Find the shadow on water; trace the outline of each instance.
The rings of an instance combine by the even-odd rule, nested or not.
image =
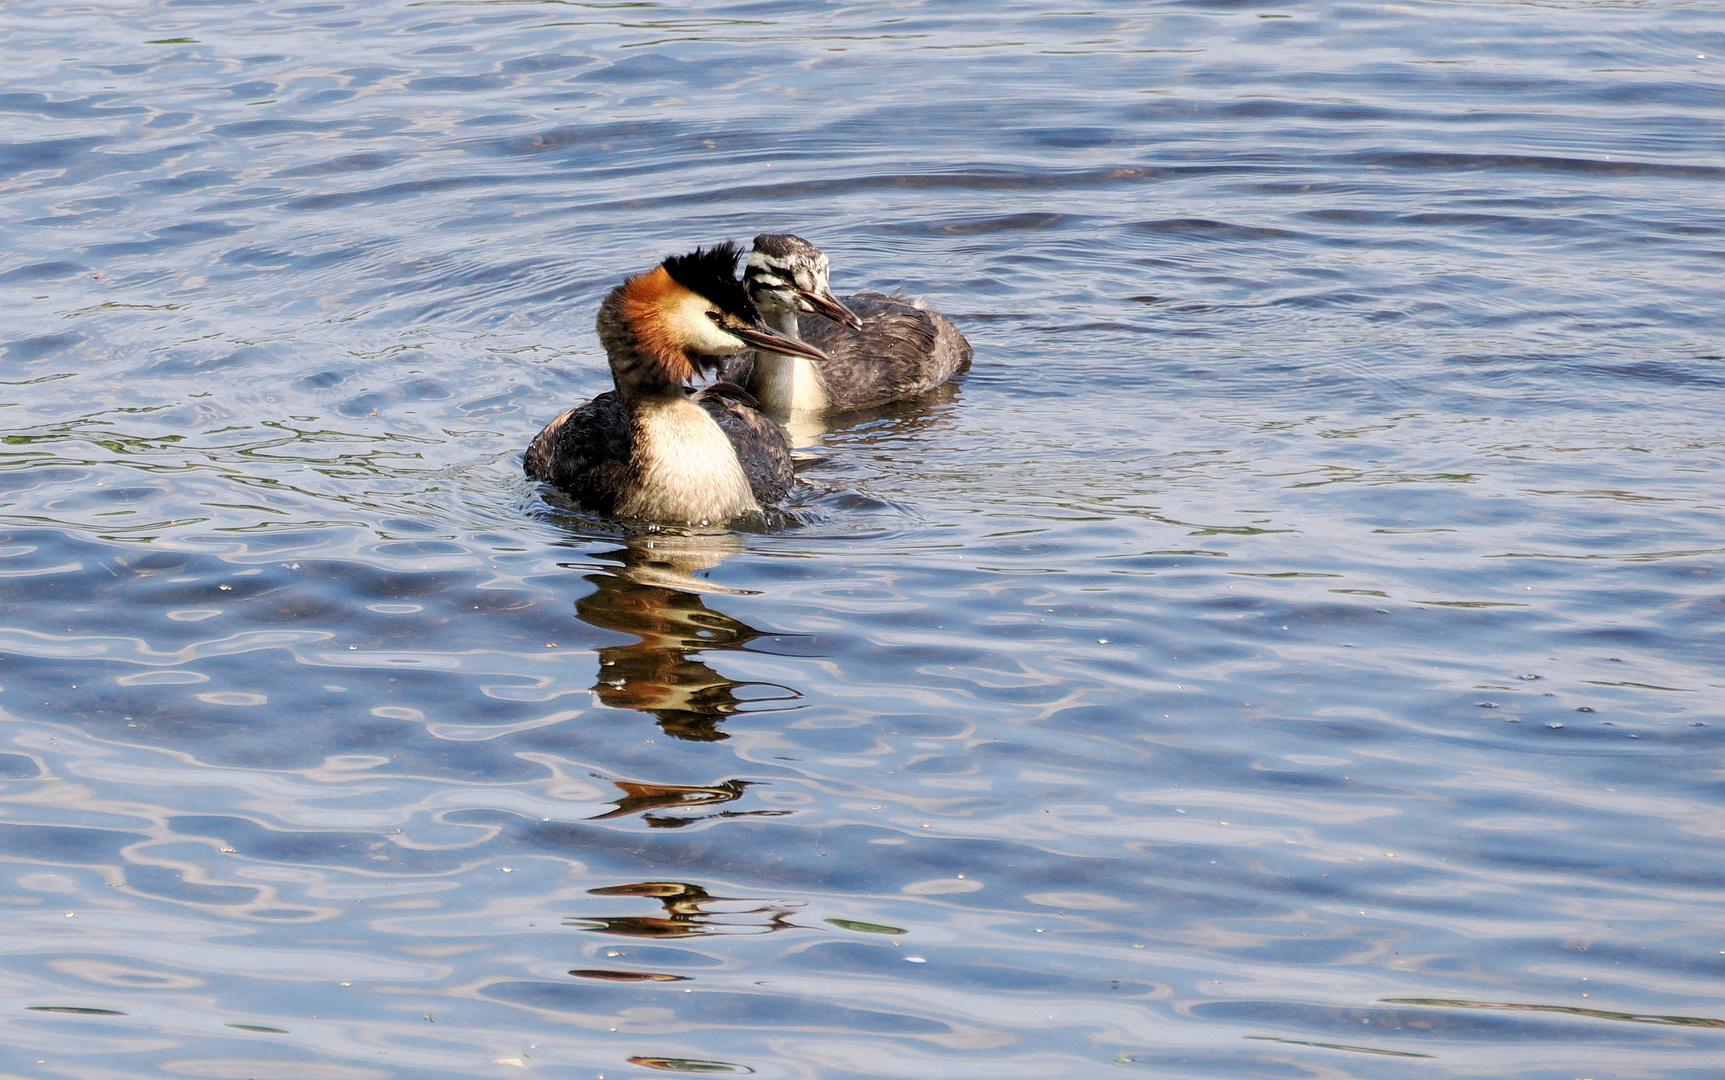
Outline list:
[[[718,725],[746,706],[760,708],[764,703],[797,701],[803,695],[784,685],[738,681],[727,677],[696,657],[714,650],[742,650],[765,633],[706,605],[700,593],[735,592],[698,579],[695,572],[711,569],[739,547],[735,535],[656,533],[628,537],[625,547],[597,557],[622,564],[616,571],[589,574],[596,590],[575,603],[577,616],[590,625],[637,637],[635,643],[599,648],[599,677],[593,688],[603,705],[652,713],[666,734],[684,740],[710,742],[729,738]],[[766,691],[750,697],[748,690]]]

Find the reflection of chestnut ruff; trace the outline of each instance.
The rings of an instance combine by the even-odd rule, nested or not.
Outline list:
[[[676,559],[666,559],[658,549],[638,540],[610,557],[622,556],[626,566],[618,572],[587,575],[597,590],[576,602],[576,615],[588,624],[640,638],[633,644],[600,648],[598,680],[592,688],[604,705],[653,713],[667,735],[694,741],[715,741],[729,737],[716,726],[747,702],[795,699],[801,694],[778,684],[744,683],[726,677],[693,656],[703,651],[743,649],[763,633],[707,606],[695,590],[701,583],[684,573],[689,592],[663,584],[677,577]],[[767,687],[770,691],[744,700],[736,692],[745,686]]]
[[[576,612],[585,622],[641,638],[636,643],[599,649],[599,680],[593,688],[603,705],[653,713],[667,734],[698,742],[728,738],[716,725],[741,705],[734,691],[739,684],[690,656],[706,648],[736,648],[759,636],[753,628],[708,609],[698,596],[663,588],[637,585],[617,577],[591,575],[599,590],[577,602]]]
[[[752,782],[733,779],[714,786],[697,786],[675,785],[616,780],[612,781],[623,793],[613,810],[589,820],[603,820],[656,810],[729,802],[738,799]]]
[[[778,900],[765,902],[749,899],[714,897],[699,886],[680,882],[642,882],[590,889],[588,894],[600,896],[637,896],[658,898],[667,913],[663,916],[574,917],[565,920],[565,925],[595,932],[654,938],[723,934],[762,934],[792,927],[789,918],[792,911],[803,906],[802,902]]]
[[[588,820],[605,820],[640,813],[645,824],[654,828],[679,828],[705,820],[721,818],[787,816],[793,811],[784,810],[723,811],[690,816],[654,814],[652,810],[695,807],[729,802],[741,797],[746,787],[758,782],[733,779],[711,786],[672,785],[620,780],[611,781],[625,793],[614,809]]]

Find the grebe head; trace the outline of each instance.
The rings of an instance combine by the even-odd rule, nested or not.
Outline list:
[[[789,234],[762,234],[757,236],[744,273],[744,287],[753,301],[761,310],[770,312],[789,311],[816,313],[853,329],[861,329],[860,319],[836,298],[829,287],[829,260],[817,247],[802,238]]]
[[[607,345],[614,371],[639,370],[644,362],[674,383],[686,383],[717,358],[757,347],[820,361],[828,359],[824,352],[770,329],[734,273],[741,249],[728,242],[667,259],[653,270],[627,280],[600,309],[600,330],[602,341],[615,321],[631,330],[638,346],[614,351]]]

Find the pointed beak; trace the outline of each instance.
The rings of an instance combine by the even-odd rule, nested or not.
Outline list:
[[[771,329],[760,321],[751,326],[731,325],[726,327],[727,331],[755,347],[786,355],[805,357],[817,361],[824,361],[830,359],[827,354],[813,346],[785,336]]]
[[[863,329],[860,318],[836,298],[830,289],[824,287],[818,290],[798,290],[798,294],[812,307],[815,312],[830,320],[857,331]]]

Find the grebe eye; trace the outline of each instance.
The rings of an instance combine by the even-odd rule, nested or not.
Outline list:
[[[723,315],[721,311],[717,310],[707,310],[705,313],[708,318],[716,324],[722,324]]]

